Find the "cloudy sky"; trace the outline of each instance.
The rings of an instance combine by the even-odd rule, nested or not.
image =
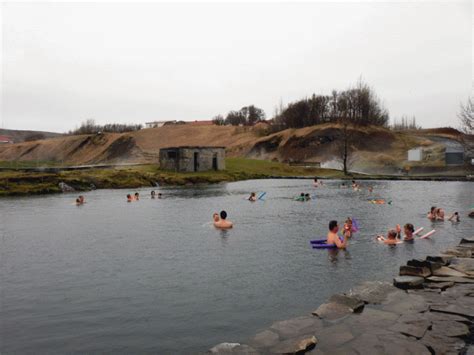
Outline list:
[[[2,87],[2,124],[4,128],[67,131],[89,117],[100,123],[113,122],[141,123],[154,120],[203,120],[251,104],[262,107],[271,118],[275,107],[315,93],[329,93],[333,89],[345,89],[361,77],[374,88],[393,117],[414,116],[423,127],[456,126],[460,101],[466,101],[472,91],[472,16],[471,1],[367,2],[309,3],[139,3],[2,3]]]

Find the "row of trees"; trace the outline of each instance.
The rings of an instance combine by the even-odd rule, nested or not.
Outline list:
[[[393,129],[398,131],[405,130],[414,130],[422,128],[416,124],[416,118],[413,116],[411,119],[407,117],[403,116],[400,120],[394,119],[392,126]]]
[[[274,118],[275,124],[284,128],[298,128],[330,122],[338,122],[342,120],[346,120],[352,124],[357,125],[373,125],[384,126],[388,125],[389,117],[388,111],[384,108],[374,91],[366,84],[359,80],[355,87],[342,91],[333,90],[330,96],[313,94],[310,98],[306,98],[289,104],[286,108],[280,108],[276,113]]]
[[[251,106],[246,106],[237,111],[230,111],[225,118],[221,115],[218,115],[213,118],[213,123],[217,125],[232,125],[236,126],[240,125],[249,126],[253,125],[258,122],[265,120],[265,114],[264,110],[254,106],[255,105],[249,105]]]
[[[94,134],[100,132],[117,133],[121,133],[141,130],[143,125],[139,124],[117,124],[117,123],[101,125],[95,123],[95,120],[89,119],[81,123],[81,124],[78,128],[69,131],[68,134],[72,135],[81,134]]]

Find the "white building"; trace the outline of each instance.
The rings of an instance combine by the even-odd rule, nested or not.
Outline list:
[[[418,148],[410,149],[408,152],[408,161],[419,161],[423,160],[423,149],[419,147]]]
[[[145,128],[154,128],[161,127],[167,124],[174,124],[178,121],[174,120],[172,121],[158,121],[146,122],[145,124]]]

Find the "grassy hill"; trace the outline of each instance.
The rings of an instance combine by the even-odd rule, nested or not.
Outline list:
[[[39,138],[39,137],[43,137],[45,139],[61,136],[63,134],[52,132],[40,131],[22,130],[0,129],[0,135],[8,136],[8,137],[12,138],[15,143],[19,143],[23,142],[29,138],[35,136]]]

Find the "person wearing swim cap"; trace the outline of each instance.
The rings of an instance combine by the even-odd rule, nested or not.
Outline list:
[[[327,237],[326,244],[330,245],[334,245],[339,249],[344,249],[346,248],[348,244],[347,231],[345,232],[342,241],[338,234],[337,234],[339,229],[337,221],[333,220],[329,222],[329,231]]]
[[[223,211],[220,212],[220,218],[217,222],[214,217],[214,225],[216,228],[223,229],[229,229],[233,227],[233,223],[232,222],[227,220],[227,212],[223,210]]]

